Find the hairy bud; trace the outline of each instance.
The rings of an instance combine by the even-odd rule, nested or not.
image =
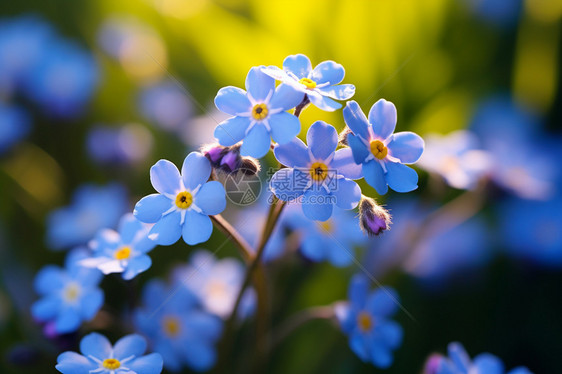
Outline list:
[[[370,236],[375,236],[381,234],[384,230],[389,230],[391,222],[391,217],[387,210],[377,204],[375,200],[365,196],[363,196],[359,204],[359,217],[361,229]]]
[[[338,140],[339,144],[344,146],[348,146],[348,139],[347,141],[348,134],[352,133],[352,131],[346,126],[340,133],[338,136]]]

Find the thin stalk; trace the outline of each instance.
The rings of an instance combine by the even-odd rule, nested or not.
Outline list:
[[[252,256],[253,258],[251,247],[247,242],[230,223],[228,223],[219,213],[218,215],[210,216],[215,226],[229,238],[237,246],[240,251],[242,257],[246,263],[250,263]]]

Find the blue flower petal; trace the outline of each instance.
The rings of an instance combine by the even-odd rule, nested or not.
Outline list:
[[[249,133],[246,137],[241,147],[240,152],[242,156],[249,156],[257,158],[260,158],[264,156],[268,153],[271,144],[270,135],[268,131],[263,124],[258,123],[251,129]]]
[[[322,121],[317,121],[312,124],[307,133],[307,141],[309,149],[314,157],[321,160],[325,160],[334,153],[338,144],[338,134],[334,127]]]
[[[295,116],[289,113],[285,112],[280,113],[270,116],[268,121],[271,128],[271,136],[273,140],[280,144],[285,144],[289,142],[299,134],[301,125],[299,119]]]
[[[57,316],[60,306],[60,298],[52,296],[48,296],[37,301],[32,305],[31,309],[31,313],[34,318],[40,321],[47,321],[51,320]]]
[[[371,346],[371,358],[374,365],[382,369],[388,368],[392,364],[393,360],[392,354],[389,348],[382,344],[378,342],[374,342]]]
[[[368,117],[369,122],[372,125],[374,134],[382,139],[386,139],[394,132],[397,120],[397,112],[393,103],[380,98],[371,108]]]
[[[181,219],[181,215],[179,211],[174,211],[161,218],[157,223],[153,226],[148,235],[149,238],[159,245],[169,245],[173,244],[178,241],[181,236],[181,228],[180,223]]]
[[[313,104],[320,109],[326,111],[334,111],[340,109],[343,105],[328,97],[324,96],[317,92],[312,91],[308,93],[308,96],[312,104]]]
[[[203,213],[207,215],[215,215],[221,213],[225,209],[226,205],[225,190],[223,186],[220,182],[216,181],[211,181],[204,184],[198,192],[195,197],[194,202],[198,207],[202,209]]]
[[[369,124],[367,119],[361,108],[359,106],[356,101],[348,101],[345,108],[343,110],[344,121],[353,133],[354,134],[359,136],[365,140],[370,140],[369,129],[368,131]]]
[[[505,369],[503,363],[495,356],[488,353],[484,353],[475,357],[473,361],[473,368],[471,368],[471,372],[475,368],[477,373],[494,374],[503,374]]]
[[[390,320],[385,320],[387,321],[381,322],[377,325],[375,321],[375,329],[376,333],[381,335],[382,338],[385,342],[389,348],[394,349],[398,347],[401,343],[403,338],[403,330],[401,326],[397,323]]]
[[[274,149],[274,154],[276,158],[281,164],[292,168],[297,167],[304,168],[308,166],[310,162],[310,159],[307,146],[305,145],[303,141],[295,137],[289,142],[281,145],[277,145]]]
[[[297,54],[295,55],[291,55],[285,58],[283,64],[283,68],[288,71],[296,75],[298,79],[308,77],[312,69],[311,63],[308,57],[302,54]]]
[[[222,146],[231,146],[239,142],[245,137],[247,128],[250,124],[250,119],[247,117],[243,117],[237,116],[228,119],[224,121],[217,125],[214,131],[214,136]]]
[[[342,175],[350,179],[359,179],[363,176],[362,171],[362,165],[355,163],[354,159],[354,155],[351,148],[343,148],[336,151],[334,158],[330,165],[330,169],[334,169],[338,175]]]
[[[115,344],[113,349],[114,357],[119,360],[125,359],[132,355],[139,357],[146,351],[147,345],[146,339],[141,336],[137,334],[130,334],[118,340]]]
[[[135,206],[133,213],[136,218],[141,221],[147,223],[154,223],[158,221],[162,216],[162,214],[171,208],[174,202],[165,196],[160,194],[151,194],[141,199]]]
[[[387,173],[385,176],[386,181],[389,187],[395,191],[403,193],[412,191],[417,188],[418,176],[416,171],[409,167],[405,165],[398,163],[390,162],[386,162]]]
[[[412,132],[400,132],[393,135],[391,140],[387,146],[390,152],[390,155],[399,159],[400,159],[401,163],[409,164],[417,162],[423,153],[424,147],[424,141],[420,136]]]
[[[376,317],[387,317],[395,313],[399,306],[399,297],[395,290],[389,287],[386,287],[375,290],[367,299],[366,304],[366,308],[370,313]]]
[[[252,67],[248,73],[245,84],[248,94],[254,99],[261,102],[265,100],[271,92],[275,90],[275,79],[269,76],[261,71],[261,67]]]
[[[123,243],[131,243],[137,234],[143,227],[142,223],[130,213],[126,213],[121,219],[119,223],[119,230],[120,238]]]
[[[302,206],[303,212],[310,220],[327,221],[332,215],[334,197],[327,193],[324,188],[319,188],[313,187],[305,191],[302,200]]]
[[[76,331],[80,326],[81,322],[80,315],[71,307],[65,306],[59,314],[55,320],[54,326],[55,330],[58,334],[64,334]]]
[[[167,339],[158,339],[154,344],[154,351],[158,353],[162,356],[165,367],[168,371],[178,372],[182,369],[182,357],[177,354],[173,346],[171,341]]]
[[[358,332],[355,331],[351,334],[349,343],[352,351],[364,362],[368,362],[370,357],[370,353],[368,350],[368,346],[365,341],[365,337]]]
[[[102,290],[97,288],[90,291],[82,297],[81,302],[80,308],[81,314],[82,319],[88,321],[92,319],[97,313],[103,305],[104,299],[104,294]]]
[[[369,292],[369,283],[368,279],[364,276],[360,274],[355,274],[352,278],[349,285],[348,292],[348,297],[351,303],[354,308],[361,309],[365,306]]]
[[[271,110],[276,109],[281,109],[284,111],[291,109],[295,107],[302,102],[304,97],[304,93],[296,90],[289,85],[285,84],[280,84],[276,89],[274,94],[272,98],[269,103],[269,107]]]
[[[193,311],[184,317],[183,324],[191,333],[208,341],[215,341],[219,339],[221,335],[223,325],[221,319],[215,316],[205,312]]]
[[[127,367],[137,374],[157,374],[161,373],[163,366],[163,360],[162,356],[158,353],[152,353],[145,356],[139,357],[133,360],[131,363],[127,364]]]
[[[51,265],[47,265],[40,270],[37,274],[34,281],[34,287],[36,292],[41,295],[45,295],[50,293],[55,290],[60,289],[64,286],[64,270],[57,266]]]
[[[198,152],[191,152],[184,160],[182,168],[182,176],[184,185],[187,189],[192,190],[205,183],[209,179],[212,169],[210,162],[204,155]]]
[[[369,155],[370,154],[370,150],[360,138],[350,132],[347,136],[348,145],[352,151],[353,155],[354,162],[358,164],[362,164]]]
[[[448,345],[448,351],[450,359],[454,362],[458,369],[464,372],[468,372],[471,365],[471,361],[469,356],[464,348],[461,344],[456,342],[453,342]]]
[[[353,254],[350,248],[346,248],[342,243],[338,241],[330,235],[329,239],[333,241],[326,247],[327,251],[328,259],[332,265],[338,267],[342,267],[350,265],[353,261]]]
[[[155,190],[162,194],[169,194],[176,195],[181,188],[180,181],[181,176],[176,166],[168,160],[161,159],[154,165],[150,168],[150,179]]]
[[[345,70],[342,65],[337,63],[333,61],[324,61],[317,65],[312,72],[311,77],[312,80],[319,84],[325,83],[329,83],[329,85],[334,85],[340,83],[344,78],[345,74]]]
[[[361,189],[357,183],[350,179],[340,177],[337,179],[337,183],[336,187],[331,192],[335,199],[335,203],[339,208],[348,210],[353,209],[357,206],[361,198]]]
[[[130,260],[125,271],[122,276],[124,280],[130,280],[140,273],[145,271],[151,267],[152,263],[151,258],[147,255],[143,254],[135,257]]]
[[[239,88],[230,86],[219,89],[214,101],[217,108],[223,112],[235,116],[243,113],[247,113],[251,111],[252,107],[251,103],[247,97],[245,91]]]
[[[82,355],[75,352],[68,351],[60,354],[57,358],[57,364],[55,367],[58,371],[64,374],[89,374],[91,370],[95,370],[98,366],[97,364]]]
[[[370,185],[376,190],[378,194],[382,195],[387,194],[388,188],[384,172],[379,162],[375,160],[371,160],[363,165],[363,174],[366,182]]]
[[[112,346],[108,339],[104,336],[98,333],[91,333],[82,338],[80,345],[80,350],[83,355],[87,357],[92,356],[102,360],[110,357],[112,350]]]
[[[280,200],[287,201],[293,200],[302,195],[310,179],[307,174],[295,169],[289,168],[284,168],[277,171],[270,180],[269,186],[271,190]]]
[[[214,364],[216,360],[216,353],[215,348],[207,344],[202,344],[197,340],[191,340],[184,343],[181,347],[181,351],[187,363],[193,370],[200,371],[206,371],[210,369]]]
[[[324,237],[318,233],[314,233],[307,236],[303,241],[301,245],[301,251],[304,256],[313,261],[319,262],[325,259],[326,254]]]
[[[213,226],[210,218],[204,214],[198,213],[192,210],[188,210],[186,214],[185,220],[182,231],[182,236],[185,242],[190,245],[193,245],[205,242],[210,238],[212,232]]]
[[[516,367],[508,372],[507,374],[533,374],[528,368],[524,367]]]
[[[328,86],[316,89],[324,95],[337,100],[347,100],[352,97],[355,93],[355,86],[351,84],[342,84],[344,85]]]

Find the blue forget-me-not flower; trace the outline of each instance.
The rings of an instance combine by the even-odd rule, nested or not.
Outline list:
[[[222,322],[219,318],[200,309],[197,298],[185,289],[181,284],[175,285],[173,290],[157,279],[148,283],[143,291],[143,307],[135,312],[135,323],[138,330],[149,339],[154,350],[162,355],[165,367],[171,371],[178,371],[184,366],[199,371],[207,370],[216,362],[216,351],[214,346],[220,336],[222,329]]]
[[[393,362],[392,352],[402,343],[403,331],[399,324],[389,319],[396,311],[398,307],[398,296],[393,289],[385,287],[369,293],[369,284],[367,279],[361,275],[355,275],[350,283],[348,292],[349,302],[336,305],[336,316],[340,323],[343,331],[348,335],[350,347],[362,361],[371,363],[380,368],[388,368]]]
[[[215,104],[219,110],[234,116],[222,122],[216,127],[214,135],[222,146],[231,146],[243,140],[240,151],[243,156],[261,158],[270,150],[271,139],[280,144],[285,144],[300,133],[300,122],[298,118],[286,111],[297,106],[302,100],[304,95],[288,85],[280,85],[275,88],[275,79],[262,72],[260,67],[252,67],[249,72],[246,79],[246,91],[236,87],[230,86],[220,89],[215,99]]]
[[[159,193],[146,196],[137,203],[134,210],[134,215],[141,221],[147,223],[155,223],[149,233],[149,238],[153,240],[160,245],[170,245],[174,243],[182,236],[187,244],[193,245],[207,241],[212,233],[212,222],[208,216],[221,213],[226,207],[225,191],[223,185],[217,181],[208,181],[212,170],[209,160],[199,152],[192,152],[185,159],[180,173],[174,164],[166,160],[160,160],[150,169],[150,177],[152,185]]]
[[[307,135],[308,148],[300,139],[296,138],[286,144],[275,146],[274,153],[278,161],[287,166],[274,174],[270,182],[270,188],[279,199],[289,201],[299,198],[301,202],[304,214],[310,219],[324,221],[329,220],[334,205],[344,209],[354,209],[360,201],[361,193],[360,187],[351,179],[357,179],[361,177],[361,166],[354,163],[350,148],[336,150],[338,143],[338,135],[334,127],[322,121],[316,121],[309,129]]]
[[[42,298],[33,304],[31,310],[33,317],[39,321],[46,323],[46,330],[52,329],[57,335],[76,331],[82,322],[91,320],[103,305],[104,293],[98,286],[103,275],[99,270],[86,268],[80,265],[80,261],[87,257],[87,251],[82,249],[76,249],[68,253],[64,269],[53,265],[48,265],[41,269],[35,278],[34,285],[36,291]]]
[[[30,117],[24,109],[19,107],[0,102],[0,155],[8,150],[17,143],[27,136],[31,128],[31,124]]]
[[[146,340],[139,335],[135,334],[128,335],[120,339],[112,346],[110,342],[105,336],[98,333],[91,333],[82,338],[80,345],[80,350],[82,354],[70,351],[58,355],[56,369],[64,374],[123,374],[127,373],[146,374],[157,374],[161,373],[163,366],[162,356],[157,353],[153,353],[143,356],[146,350],[147,346]]]
[[[405,165],[414,163],[421,157],[424,147],[424,140],[416,134],[411,132],[401,132],[394,134],[397,118],[397,112],[394,104],[381,98],[371,108],[367,119],[356,101],[349,101],[343,110],[344,120],[352,132],[347,137],[348,143],[353,152],[353,157],[356,163],[363,165],[363,174],[367,183],[376,189],[379,194],[386,194],[388,187],[397,192],[409,192],[417,188],[418,176],[416,171]]]
[[[313,69],[309,58],[303,54],[289,55],[283,62],[283,69],[273,66],[269,66],[261,70],[268,75],[286,84],[307,95],[308,99],[317,107],[323,110],[332,111],[339,109],[342,105],[334,100],[346,100],[352,97],[355,92],[355,87],[351,84],[338,84],[344,80],[345,72],[343,66],[333,61],[325,61],[320,63]]]
[[[150,226],[137,220],[132,214],[128,213],[122,217],[119,226],[119,231],[108,229],[101,230],[89,244],[93,252],[93,256],[81,261],[81,264],[88,267],[96,267],[105,274],[116,273],[121,273],[124,279],[129,280],[133,278],[138,274],[148,269],[152,263],[151,258],[146,254],[156,246],[155,242],[148,238],[148,233],[150,230]]]

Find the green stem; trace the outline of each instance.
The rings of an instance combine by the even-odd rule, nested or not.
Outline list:
[[[252,256],[253,258],[251,247],[247,242],[230,223],[229,223],[219,214],[210,217],[217,228],[226,235],[229,239],[233,241],[240,251],[242,257],[246,263],[250,263]]]

